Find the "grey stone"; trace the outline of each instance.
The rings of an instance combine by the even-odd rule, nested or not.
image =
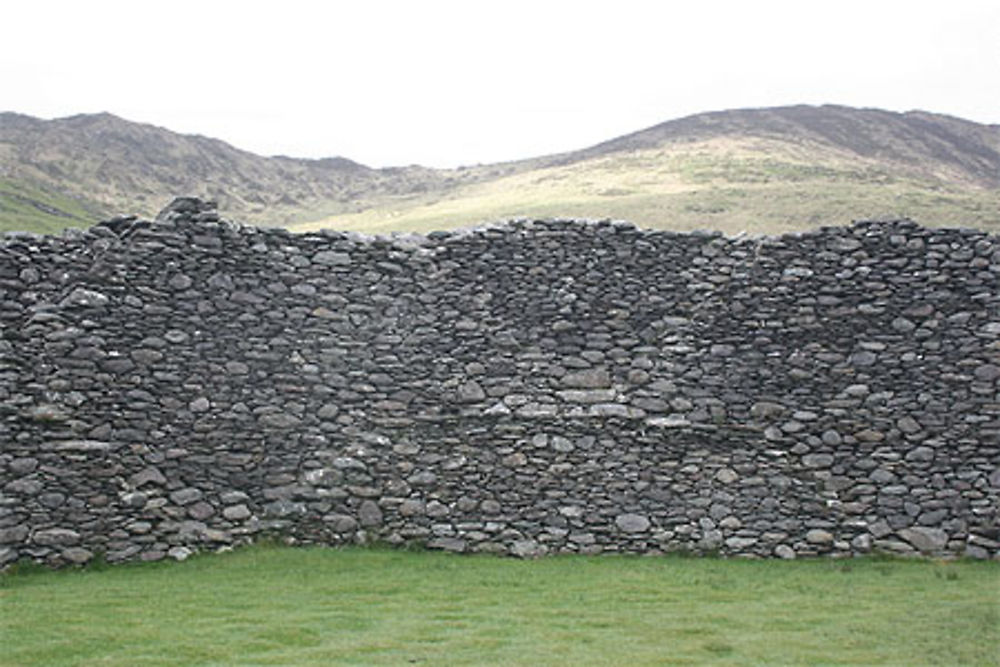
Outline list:
[[[264,515],[270,518],[281,518],[298,516],[306,514],[306,506],[302,503],[293,501],[286,499],[280,499],[263,505],[263,511]]]
[[[172,502],[178,505],[187,505],[195,502],[199,500],[203,497],[203,492],[199,489],[192,487],[187,487],[170,493],[169,497]]]
[[[80,540],[80,534],[74,530],[62,528],[52,528],[35,532],[32,536],[32,542],[39,545],[46,546],[64,546],[77,544]]]
[[[169,549],[167,553],[169,557],[177,561],[184,561],[195,552],[190,548],[185,546],[176,546]]]
[[[602,403],[614,401],[616,397],[616,392],[611,389],[596,389],[592,390],[566,390],[557,392],[557,396],[563,400],[569,402],[588,404]]]
[[[64,307],[81,307],[102,308],[110,305],[110,298],[101,292],[95,290],[78,287],[73,290],[62,301],[60,305]]]
[[[873,543],[871,535],[865,534],[861,534],[854,537],[851,541],[851,546],[856,552],[865,553],[871,551]]]
[[[425,512],[425,503],[418,499],[408,499],[399,505],[399,514],[404,517],[422,516]]]
[[[898,317],[892,321],[891,325],[894,330],[903,333],[907,333],[911,332],[917,328],[917,325],[907,319],[902,317]]]
[[[244,362],[238,361],[228,361],[225,365],[225,369],[229,374],[241,376],[249,374],[250,370],[250,366]]]
[[[610,375],[606,369],[587,369],[565,374],[562,379],[563,386],[586,389],[596,389],[609,387],[611,383]]]
[[[330,529],[339,534],[345,534],[354,532],[358,527],[358,522],[354,517],[343,514],[332,514],[323,517],[324,522],[330,526]]]
[[[651,524],[648,518],[642,515],[629,513],[616,516],[615,523],[617,527],[624,532],[629,533],[635,533],[644,532],[648,530]]]
[[[949,516],[949,509],[938,509],[929,511],[923,512],[918,516],[917,521],[919,524],[927,526],[936,526],[941,524]]]
[[[133,475],[129,479],[129,484],[135,488],[139,488],[147,484],[158,486],[162,486],[166,484],[167,480],[157,468],[153,467],[148,467]]]
[[[147,521],[133,521],[125,527],[133,534],[148,534],[153,528],[153,524]]]
[[[870,366],[875,364],[878,358],[873,352],[862,350],[851,355],[850,359],[850,363],[855,366],[864,367]]]
[[[550,446],[555,451],[562,453],[567,453],[573,451],[575,448],[575,444],[567,438],[560,436],[554,436],[551,440]]]
[[[230,490],[220,493],[219,498],[222,503],[226,505],[232,505],[242,503],[247,501],[250,499],[249,495],[241,491]]]
[[[459,401],[468,403],[481,401],[486,399],[486,394],[478,383],[474,381],[469,381],[458,386],[457,395]]]
[[[713,551],[720,548],[724,541],[724,537],[722,531],[715,529],[705,530],[701,538],[697,543],[697,547],[704,551]]]
[[[975,378],[980,381],[989,383],[994,382],[1000,377],[1000,365],[992,364],[984,364],[975,368],[973,372]]]
[[[896,478],[895,474],[890,471],[883,468],[875,468],[869,475],[869,479],[878,484],[887,484],[895,480]]]
[[[738,480],[740,475],[730,468],[724,468],[715,473],[714,479],[724,484],[730,484]]]
[[[529,402],[517,409],[516,413],[519,417],[530,418],[547,418],[556,416],[558,413],[558,408],[555,404],[534,402]]]
[[[131,359],[136,363],[144,366],[148,366],[163,361],[165,357],[164,353],[158,350],[146,349],[137,349],[130,352]]]
[[[358,510],[358,516],[362,526],[368,528],[381,525],[383,520],[383,513],[376,502],[370,499],[362,502]]]
[[[215,509],[209,503],[202,501],[198,501],[188,506],[187,509],[188,516],[196,520],[203,521],[207,519],[215,514]]]
[[[934,460],[935,454],[935,450],[932,448],[924,446],[920,446],[915,448],[907,453],[905,457],[906,460],[912,462],[930,462]]]
[[[351,257],[349,253],[332,251],[321,251],[312,256],[312,261],[318,264],[326,266],[346,266],[351,264]]]
[[[141,508],[146,505],[148,498],[147,494],[138,491],[134,492],[129,492],[121,495],[120,500],[122,505],[128,507]]]
[[[335,320],[339,319],[338,314],[334,311],[322,306],[318,306],[312,310],[310,314],[314,317],[326,320]]]
[[[841,444],[843,440],[841,435],[836,430],[828,429],[821,434],[821,439],[824,444],[831,446],[836,446]]]
[[[480,508],[484,514],[491,515],[495,515],[500,513],[502,509],[501,505],[497,500],[487,499],[480,503]]]
[[[781,417],[786,411],[786,407],[778,403],[763,401],[758,401],[751,406],[750,411],[751,416],[758,419],[769,419]]]
[[[510,545],[509,552],[512,556],[524,559],[538,558],[545,555],[548,550],[544,545],[532,540],[517,540]]]
[[[809,468],[825,468],[831,466],[834,461],[834,456],[826,453],[817,453],[813,454],[807,454],[802,457],[802,463]]]
[[[864,429],[855,433],[854,436],[857,440],[864,442],[870,442],[874,443],[883,441],[885,438],[885,434],[877,429]]]
[[[904,416],[897,421],[897,426],[903,433],[911,435],[918,433],[923,429],[917,420],[910,416]]]
[[[504,466],[514,468],[523,466],[529,461],[526,455],[520,452],[515,452],[502,458],[499,462]]]
[[[877,541],[892,534],[892,528],[885,519],[881,519],[871,524],[868,528],[868,530]]]
[[[796,558],[796,553],[793,548],[785,544],[779,544],[774,549],[774,555],[782,559],[790,560]]]
[[[662,397],[667,397],[676,393],[677,389],[675,383],[667,379],[657,379],[649,384],[646,388]]]
[[[22,524],[0,529],[0,544],[15,544],[23,542],[27,537],[30,531],[28,525]]]
[[[924,553],[935,553],[943,550],[948,541],[948,535],[945,531],[938,528],[919,526],[920,527],[905,528],[896,532],[904,540],[918,550]]]
[[[646,425],[669,429],[678,428],[682,428],[690,425],[690,423],[686,418],[675,415],[671,415],[664,417],[654,417],[646,420]]]
[[[985,548],[972,544],[967,544],[963,555],[969,558],[977,560],[986,560],[990,558],[990,552]],[[2,550],[0,550],[0,564],[3,564],[3,557]]]
[[[259,423],[263,426],[276,429],[290,429],[299,425],[301,421],[297,416],[285,413],[271,413],[262,415],[259,419]]]
[[[102,441],[92,440],[63,440],[50,443],[47,448],[59,452],[82,453],[88,453],[92,452],[96,453],[109,451],[113,449],[111,443]]]
[[[10,482],[3,487],[4,491],[11,494],[19,494],[25,496],[34,496],[41,492],[44,487],[43,483],[39,479],[21,478]]]
[[[193,283],[193,279],[185,274],[176,274],[167,281],[169,286],[175,290],[181,291],[189,289]]]
[[[791,420],[781,424],[779,427],[783,433],[792,434],[800,432],[804,430],[805,426],[803,423],[795,420]]]
[[[86,563],[93,559],[94,555],[91,551],[81,547],[68,547],[70,548],[63,549],[61,553],[62,557],[71,563],[81,565]]]
[[[684,397],[676,397],[670,400],[670,404],[673,409],[679,411],[686,411],[691,410],[694,406],[693,402]]]
[[[828,531],[821,529],[811,529],[805,534],[806,541],[812,544],[823,545],[831,544],[834,540],[833,534]]]
[[[199,413],[207,412],[210,408],[210,403],[208,399],[204,397],[200,397],[193,400],[189,403],[189,408],[192,412]]]
[[[634,415],[627,405],[612,403],[603,403],[592,405],[588,408],[587,413],[592,416],[613,417],[627,418]]]
[[[168,331],[164,334],[164,338],[169,342],[175,344],[179,344],[185,342],[189,339],[189,335],[185,331],[175,329]]]
[[[332,463],[334,467],[339,470],[366,470],[367,468],[364,462],[352,457],[338,457],[333,459]]]
[[[758,538],[746,537],[741,537],[736,536],[725,539],[725,544],[727,548],[733,551],[743,551],[754,545],[758,542]]]
[[[463,553],[467,550],[468,546],[467,542],[463,539],[451,537],[437,537],[427,542],[427,547],[433,549],[438,549],[458,553]]]
[[[432,486],[436,483],[438,478],[437,475],[429,471],[421,471],[408,477],[406,481],[414,487],[428,487]]]
[[[339,414],[340,410],[338,405],[331,403],[327,403],[318,409],[316,415],[321,419],[325,420],[334,418]]]
[[[224,508],[223,513],[224,518],[231,521],[241,521],[251,517],[252,513],[246,504],[239,504]]]
[[[763,433],[766,440],[774,442],[780,441],[784,439],[784,435],[781,429],[773,425],[766,428]]]
[[[34,471],[38,466],[39,462],[37,458],[31,457],[25,457],[21,458],[16,458],[10,461],[8,465],[9,470],[16,475],[25,475]]]

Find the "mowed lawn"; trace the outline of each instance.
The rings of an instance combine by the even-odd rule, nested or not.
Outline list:
[[[554,557],[533,561],[427,552],[258,546],[227,554],[196,557],[184,563],[160,563],[54,572],[31,569],[0,576],[0,663],[13,665],[278,664],[523,664],[527,665],[636,664],[1000,664],[1000,563],[881,560],[754,561],[668,557]]]

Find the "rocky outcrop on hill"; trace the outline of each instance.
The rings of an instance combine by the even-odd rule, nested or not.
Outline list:
[[[1000,238],[972,230],[923,228],[907,221],[868,222],[771,239],[639,230],[623,222],[521,221],[463,232],[381,238],[334,232],[299,235],[227,223],[207,202],[179,198],[153,222],[121,217],[59,238],[15,234],[0,243],[0,561],[85,562],[100,553],[110,560],[175,558],[272,534],[297,542],[419,542],[434,548],[514,554],[689,551],[770,557],[859,554],[875,550],[995,558],[1000,552],[997,504],[1000,482]]]

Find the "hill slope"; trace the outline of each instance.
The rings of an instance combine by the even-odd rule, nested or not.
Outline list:
[[[578,151],[499,164],[444,170],[416,167],[372,169],[342,158],[315,160],[256,156],[214,139],[180,134],[102,114],[45,121],[15,114],[0,114],[0,229],[54,230],[69,225],[82,226],[113,213],[132,212],[151,215],[175,194],[190,194],[217,199],[225,216],[261,224],[284,225],[300,230],[334,226],[373,232],[448,228],[516,216],[624,217],[644,226],[780,232],[873,217],[911,217],[930,225],[962,225],[1000,229],[1000,128],[927,112],[900,113],[833,106],[795,106],[705,113],[668,122]]]
[[[625,218],[643,226],[682,229],[710,228],[729,232],[784,232],[859,219],[912,217],[927,225],[961,225],[1000,229],[1000,128],[924,112],[897,113],[832,106],[797,106],[707,113],[671,121],[576,152],[536,160],[526,168],[515,162],[509,175],[459,186],[450,192],[407,197],[352,215],[335,217],[297,229],[324,227],[361,229],[372,232],[400,229],[420,231],[517,216],[572,216]]]
[[[875,109],[860,109],[831,105],[819,107],[801,105],[764,109],[747,109],[705,113],[667,122],[569,155],[574,161],[616,153],[649,150],[680,142],[731,136],[755,137],[834,147],[847,154],[879,161],[915,176],[953,180],[986,187],[1000,187],[1000,128],[938,114],[915,111],[902,114]]]
[[[237,149],[217,139],[179,134],[154,126],[130,122],[109,114],[82,115],[48,121],[6,112],[0,116],[0,219],[7,219],[13,208],[21,220],[33,215],[36,221],[64,227],[64,221],[78,221],[80,217],[96,218],[122,212],[154,215],[174,195],[189,193],[216,200],[227,214],[248,221],[277,225],[347,210],[356,210],[372,192],[381,196],[413,192],[436,186],[443,177],[437,171],[418,167],[376,170],[342,158],[309,160],[280,157],[263,157]]]

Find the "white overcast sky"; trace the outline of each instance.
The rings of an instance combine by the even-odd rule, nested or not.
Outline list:
[[[199,1],[13,0],[5,5],[0,52],[0,109],[48,118],[102,111],[177,131],[216,137],[252,152],[307,157],[343,156],[374,166],[414,164],[443,167],[528,157],[580,148],[693,112],[743,107],[832,103],[897,110],[921,109],[1000,124],[1000,0],[688,1],[418,1]]]

